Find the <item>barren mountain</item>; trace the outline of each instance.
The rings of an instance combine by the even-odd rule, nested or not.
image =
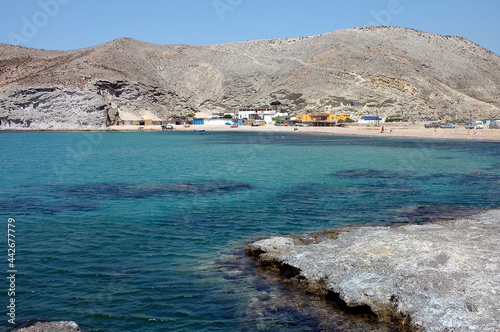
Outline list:
[[[0,119],[2,127],[57,128],[71,129],[104,127],[116,123],[119,109],[137,115],[147,110],[160,117],[183,116],[199,111],[212,112],[232,112],[241,107],[269,107],[270,103],[293,113],[328,111],[355,115],[376,115],[413,120],[483,119],[500,115],[500,56],[485,49],[464,38],[436,35],[410,29],[391,27],[371,27],[341,30],[311,37],[263,40],[199,46],[183,45],[157,45],[126,38],[119,39],[98,46],[71,51],[47,51],[0,44]]]

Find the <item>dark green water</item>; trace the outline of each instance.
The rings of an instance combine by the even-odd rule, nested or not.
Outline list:
[[[352,224],[367,222],[386,225],[411,221],[420,222],[475,212],[479,208],[500,207],[500,143],[363,138],[317,135],[287,134],[284,141],[280,133],[56,133],[42,132],[32,133],[0,132],[0,167],[1,171],[0,218],[6,234],[8,218],[16,219],[16,323],[36,319],[75,320],[86,331],[250,331],[392,330],[386,326],[334,316],[320,300],[305,297],[258,273],[240,253],[244,246],[254,240],[273,235],[322,230]],[[5,235],[1,243],[4,251],[3,271],[8,270],[7,243]],[[8,282],[4,277],[3,308],[8,304]],[[7,315],[3,313],[2,328],[8,330]]]

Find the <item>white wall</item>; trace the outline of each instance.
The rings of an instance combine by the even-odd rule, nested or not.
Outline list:
[[[231,122],[233,120],[229,119],[205,119],[204,123],[208,125],[226,125],[227,122]]]

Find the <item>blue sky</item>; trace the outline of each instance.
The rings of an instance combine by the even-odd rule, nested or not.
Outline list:
[[[64,50],[83,48],[100,44],[122,37],[130,37],[157,44],[174,44],[181,43],[197,45],[261,39],[309,36],[340,29],[372,25],[389,25],[406,27],[434,33],[464,37],[500,55],[500,0],[473,1],[469,0],[278,0],[148,0],[141,1],[121,0],[1,0],[0,21],[0,42],[36,48]]]

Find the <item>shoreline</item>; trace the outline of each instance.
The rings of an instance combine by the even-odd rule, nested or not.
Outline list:
[[[188,128],[181,125],[174,126],[174,129],[165,131],[165,133],[172,132],[191,132],[195,130],[204,130],[207,132],[250,132],[261,133],[265,132],[285,134],[290,133],[319,134],[345,136],[374,137],[388,137],[418,139],[477,141],[500,141],[500,129],[483,129],[473,130],[458,126],[454,129],[432,128],[424,128],[424,123],[411,124],[401,123],[392,123],[388,124],[384,124],[384,132],[381,132],[381,127],[377,127],[373,125],[360,125],[356,124],[345,127],[292,127],[268,125],[259,127],[243,126],[232,128],[228,126],[216,125],[192,125]],[[99,129],[91,129],[87,128],[77,129],[66,129],[62,128],[44,129],[1,128],[0,132],[145,132],[162,131],[160,125],[154,126],[145,126],[140,129],[136,126],[115,126]]]
[[[281,276],[284,282],[291,282],[309,292],[330,298],[348,310],[373,313],[380,321],[397,323],[400,327],[413,331],[473,330],[488,331],[497,331],[500,326],[500,318],[497,314],[500,309],[500,250],[497,245],[500,228],[500,208],[467,217],[418,225],[407,224],[393,227],[381,226],[364,226],[344,228],[317,233],[271,237],[252,243],[245,248],[246,254],[255,260],[256,264]]]

